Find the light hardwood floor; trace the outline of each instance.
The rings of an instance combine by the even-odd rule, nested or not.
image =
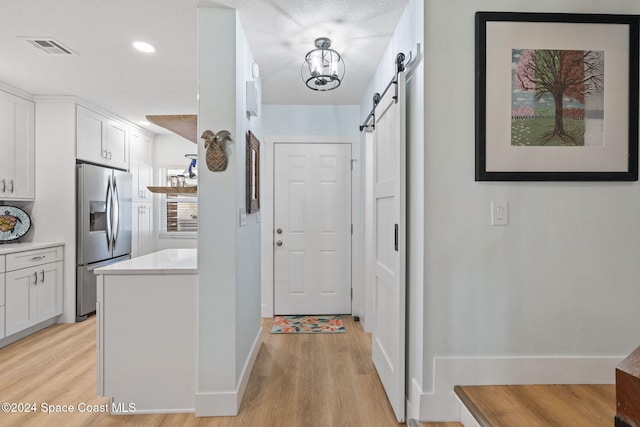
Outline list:
[[[112,416],[107,413],[78,412],[79,405],[107,405],[109,399],[97,397],[96,389],[95,316],[82,323],[67,325],[56,325],[0,350],[0,402],[8,402],[36,404],[36,411],[31,413],[0,413],[0,426],[124,426],[303,427],[360,426],[383,427],[398,426],[371,361],[370,335],[363,333],[360,325],[347,316],[344,320],[347,332],[343,334],[297,335],[270,335],[272,319],[263,320],[264,342],[255,364],[239,415],[234,417],[197,418],[192,414],[142,415]],[[73,405],[75,412],[46,414],[41,411],[42,404],[57,405]],[[435,424],[424,424],[430,427],[452,427],[460,424]]]
[[[613,426],[616,407],[615,385],[516,385],[506,386],[468,386],[456,387],[456,393],[483,427],[531,427],[536,426],[545,427],[549,426],[568,427],[594,427]]]

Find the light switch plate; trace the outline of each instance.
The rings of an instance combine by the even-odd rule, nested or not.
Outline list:
[[[504,226],[508,225],[508,215],[509,217],[508,208],[508,203],[505,201],[491,201],[491,225],[496,226]]]
[[[256,223],[261,223],[261,212],[257,212],[256,215]]]
[[[242,227],[246,226],[247,219],[246,210],[245,208],[241,208],[239,209],[240,219],[240,227]]]

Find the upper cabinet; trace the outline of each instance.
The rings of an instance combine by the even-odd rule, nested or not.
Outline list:
[[[34,106],[33,102],[0,90],[0,200],[33,200],[35,196],[35,137]]]
[[[129,127],[122,122],[112,119],[81,106],[77,105],[77,128],[76,155],[77,159],[127,170],[129,166],[128,146],[129,140]]]
[[[145,202],[152,203],[151,193],[147,188],[153,185],[153,137],[136,129],[132,128],[130,138],[130,171],[132,175],[132,181],[133,192],[132,197],[133,201]]]

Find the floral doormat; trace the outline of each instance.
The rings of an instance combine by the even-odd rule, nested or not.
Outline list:
[[[275,316],[273,326],[271,332],[273,334],[317,333],[344,333],[345,329],[340,316]]]

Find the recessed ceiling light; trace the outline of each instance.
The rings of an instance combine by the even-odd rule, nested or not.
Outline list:
[[[133,42],[133,47],[139,51],[146,53],[151,53],[155,52],[155,47],[148,43],[141,41],[137,41]]]

